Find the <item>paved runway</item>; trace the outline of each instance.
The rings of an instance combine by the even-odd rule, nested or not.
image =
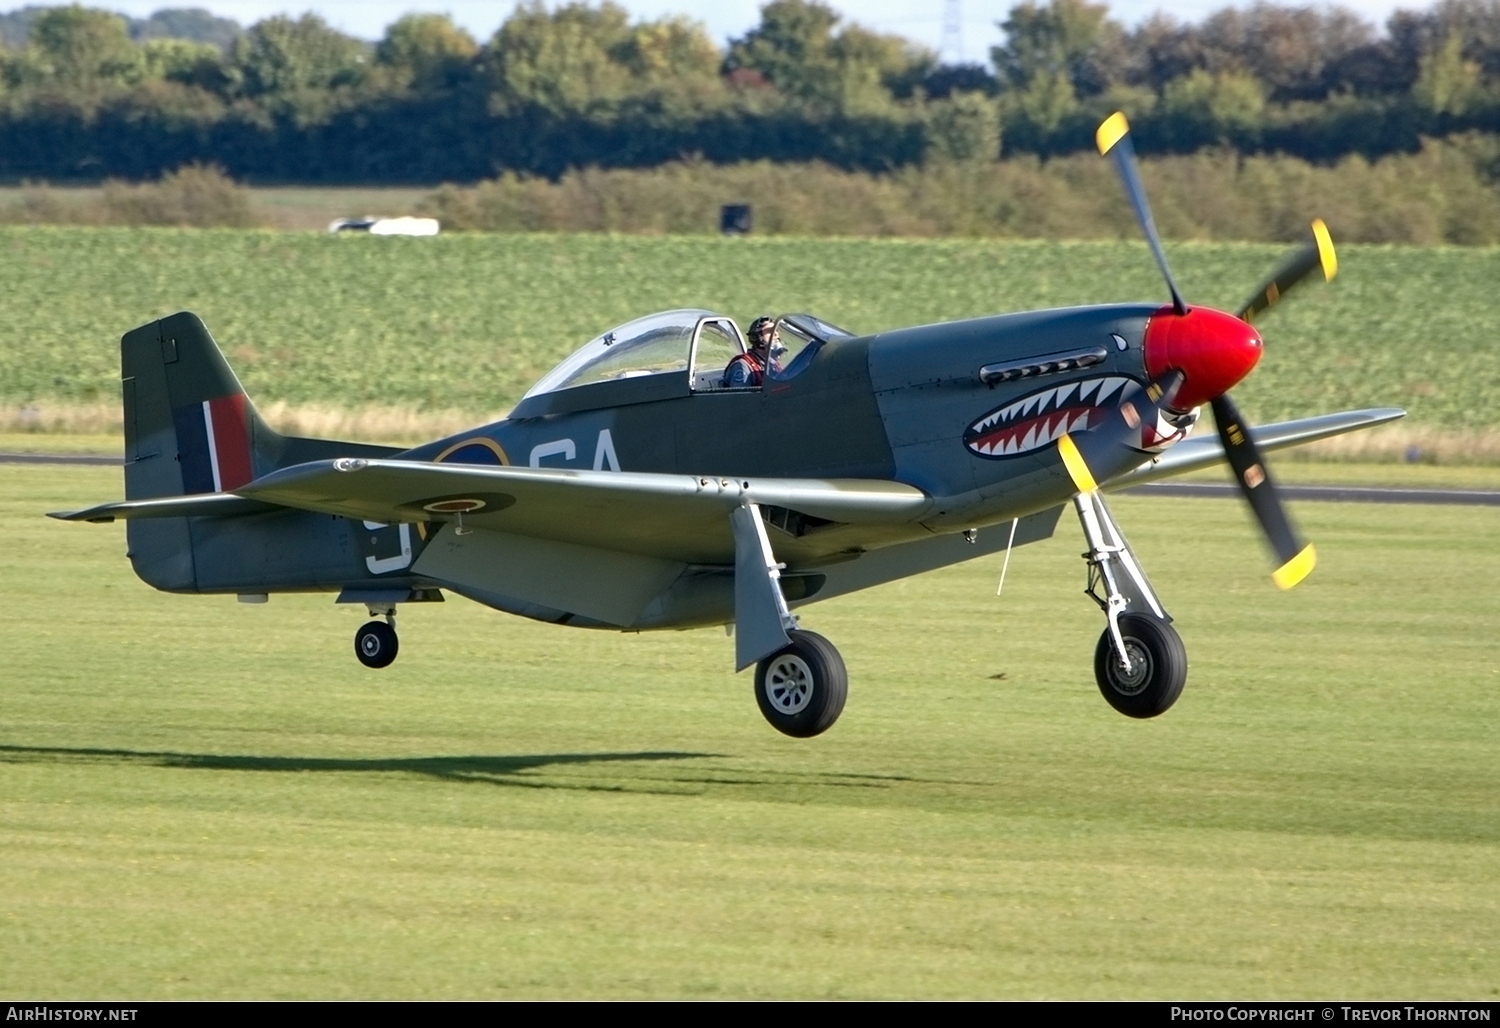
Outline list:
[[[1279,484],[1278,489],[1284,497],[1291,500],[1345,502],[1500,506],[1500,491],[1440,489],[1411,489]],[[1238,498],[1241,493],[1233,483],[1159,482],[1124,490],[1125,495]]]
[[[1500,491],[1437,489],[1405,489],[1339,486],[1282,485],[1279,490],[1286,499],[1307,501],[1500,506]],[[1231,483],[1159,482],[1123,490],[1126,495],[1216,498],[1236,498],[1240,493]],[[100,455],[67,455],[0,453],[0,463],[121,466],[123,458]]]

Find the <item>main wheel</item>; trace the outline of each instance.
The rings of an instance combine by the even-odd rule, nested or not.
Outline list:
[[[361,663],[370,668],[384,668],[391,664],[396,658],[399,648],[398,638],[394,629],[384,621],[372,620],[361,627],[355,635],[354,650]]]
[[[1162,714],[1172,706],[1182,691],[1187,674],[1187,660],[1185,648],[1179,636],[1169,623],[1147,615],[1125,614],[1119,617],[1120,632],[1131,661],[1131,669],[1127,673],[1122,666],[1110,631],[1106,627],[1096,647],[1095,671],[1099,689],[1109,704],[1121,713],[1134,718],[1149,718]]]
[[[815,633],[794,629],[788,646],[758,663],[755,679],[755,695],[762,714],[775,729],[789,736],[804,738],[820,735],[834,724],[843,709],[847,695],[847,671],[839,653],[829,641]]]

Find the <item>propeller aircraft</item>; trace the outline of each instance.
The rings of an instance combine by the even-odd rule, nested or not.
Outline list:
[[[262,421],[200,319],[183,312],[130,331],[122,339],[126,500],[52,516],[89,523],[127,520],[128,555],[138,576],[161,591],[232,594],[257,603],[273,592],[328,591],[371,612],[354,639],[358,660],[378,669],[397,657],[397,606],[441,600],[445,590],[508,613],[560,624],[625,631],[732,625],[737,671],[756,665],[754,693],[765,719],[786,735],[812,737],[831,727],[845,704],[848,674],[834,645],[801,625],[794,609],[827,598],[1049,537],[1070,504],[1086,538],[1087,590],[1106,618],[1093,660],[1098,688],[1115,709],[1137,719],[1161,715],[1179,698],[1188,670],[1183,642],[1105,503],[1103,492],[1227,461],[1275,556],[1275,584],[1290,589],[1312,569],[1316,555],[1290,522],[1262,453],[1401,418],[1398,408],[1346,412],[1251,428],[1228,396],[1263,355],[1254,319],[1315,271],[1332,279],[1337,258],[1323,226],[1233,314],[1186,303],[1175,283],[1150,212],[1123,114],[1101,124],[1096,143],[1115,165],[1171,300],[1017,313],[860,335],[806,314],[785,314],[777,322],[789,344],[754,385],[730,386],[725,369],[748,348],[735,321],[709,310],[676,310],[637,319],[591,340],[536,383],[504,421],[408,449],[285,436]],[[796,445],[774,449],[743,444],[742,427],[752,424]],[[1188,437],[1204,404],[1212,409],[1218,435]]]

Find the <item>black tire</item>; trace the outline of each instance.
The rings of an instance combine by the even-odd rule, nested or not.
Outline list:
[[[1185,683],[1187,671],[1187,655],[1179,635],[1169,623],[1147,615],[1126,614],[1119,617],[1120,632],[1132,661],[1132,671],[1127,675],[1121,666],[1111,632],[1106,627],[1096,647],[1095,662],[1096,679],[1101,693],[1114,709],[1130,717],[1143,719],[1158,716],[1170,708],[1178,698]]]
[[[383,668],[388,666],[396,659],[399,649],[398,638],[394,629],[384,621],[369,621],[357,631],[354,641],[354,650],[361,663],[370,668]]]
[[[789,736],[807,738],[821,734],[835,723],[842,711],[847,697],[847,671],[839,653],[829,641],[814,632],[795,630],[790,632],[791,644],[758,663],[755,678],[755,696],[762,714],[775,729]]]

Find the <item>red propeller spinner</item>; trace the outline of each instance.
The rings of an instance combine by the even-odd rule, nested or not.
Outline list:
[[[1230,314],[1205,307],[1193,307],[1179,314],[1171,305],[1159,309],[1147,325],[1143,348],[1148,376],[1155,381],[1170,369],[1183,372],[1184,381],[1167,403],[1174,409],[1185,412],[1222,395],[1249,374],[1261,357],[1263,346],[1261,336],[1250,324]]]

